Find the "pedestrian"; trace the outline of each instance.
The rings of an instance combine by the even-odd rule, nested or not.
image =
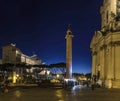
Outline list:
[[[8,89],[9,88],[5,87],[3,92],[6,93],[8,93]]]
[[[4,93],[8,93],[8,83],[5,82],[3,86],[3,91]]]
[[[94,84],[91,85],[92,90],[94,90]]]
[[[91,89],[94,90],[95,88],[94,80],[92,80],[91,85]]]

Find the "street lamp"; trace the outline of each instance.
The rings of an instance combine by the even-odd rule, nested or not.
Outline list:
[[[57,78],[61,77],[59,76],[61,75],[57,74]]]

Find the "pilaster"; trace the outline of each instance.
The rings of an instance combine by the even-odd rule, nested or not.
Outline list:
[[[97,52],[96,51],[92,53],[92,76],[95,75],[96,75],[96,58]]]
[[[101,73],[100,78],[103,82],[105,78],[104,74],[104,72],[105,62],[104,64],[105,58],[105,48],[107,47],[103,46],[101,47],[100,48],[100,75]]]

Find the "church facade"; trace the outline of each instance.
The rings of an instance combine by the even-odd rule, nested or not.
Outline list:
[[[120,88],[120,0],[104,0],[100,10],[101,14],[101,20],[102,18],[101,26],[101,30],[95,32],[91,41],[90,47],[92,52],[92,77],[96,77],[98,79],[96,80],[101,80],[104,86],[108,88]]]

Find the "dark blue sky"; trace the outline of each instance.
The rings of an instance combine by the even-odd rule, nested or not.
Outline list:
[[[95,31],[100,29],[101,20],[100,13],[100,7],[102,4],[103,0],[0,0],[0,54],[2,54],[2,46],[12,43],[16,43],[16,45],[23,53],[27,55],[31,55],[34,53],[36,54],[47,64],[62,62],[65,62],[65,48],[66,46],[65,41],[65,37],[68,24],[71,24],[71,29],[73,33],[74,36],[73,41],[73,72],[77,72],[84,73],[91,72],[91,61],[90,42]]]

